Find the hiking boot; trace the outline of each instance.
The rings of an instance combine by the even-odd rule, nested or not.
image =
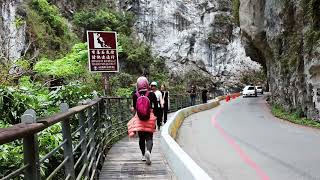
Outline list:
[[[143,155],[142,154],[141,161],[146,161],[146,157]]]
[[[151,165],[151,155],[149,151],[148,150],[145,154],[146,162],[147,165]]]

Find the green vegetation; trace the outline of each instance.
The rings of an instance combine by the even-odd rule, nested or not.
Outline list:
[[[280,105],[273,105],[272,108],[272,113],[277,117],[281,119],[289,121],[293,123],[308,126],[318,128],[320,128],[320,123],[316,121],[301,116],[301,113],[297,112],[289,112],[285,111],[285,109]]]
[[[35,66],[34,69],[38,74],[47,76],[51,76],[60,78],[74,76],[80,77],[86,70],[87,56],[88,55],[87,46],[85,43],[80,43],[75,45],[74,46],[69,54],[68,52],[68,54],[64,57],[56,60],[50,60],[46,58],[42,58]]]
[[[240,4],[240,0],[232,0],[232,13],[234,18],[234,22],[235,22],[237,26],[240,26],[240,18],[239,14]]]
[[[319,45],[320,41],[320,5],[319,7],[320,1],[318,0],[302,0],[301,3],[303,10],[304,24],[309,24],[312,26],[306,31],[305,35],[304,33],[306,43],[305,44],[306,51],[309,55],[313,50],[314,46]]]
[[[66,102],[71,106],[75,106],[80,100],[91,99],[98,94],[91,86],[78,81],[68,83],[67,85],[61,86],[54,90],[51,89],[38,82],[32,82],[29,77],[26,76],[21,78],[18,86],[0,86],[0,115],[1,119],[0,124],[0,129],[20,122],[20,118],[23,112],[31,108],[35,110],[38,117],[43,117],[48,116],[58,111],[59,104]],[[21,141],[14,141],[14,142],[6,144],[0,146],[0,159],[1,163],[0,168],[0,177],[19,168],[23,162],[22,144]],[[62,140],[61,128],[59,124],[57,124],[46,129],[40,133],[39,137],[40,153],[40,157],[42,157],[56,147]],[[58,152],[41,166],[41,175],[46,176],[57,166],[59,161],[62,157],[62,152]]]
[[[50,90],[48,87],[44,86],[38,82],[31,82],[30,77],[24,76],[26,77],[21,78],[18,86],[0,86],[0,107],[2,110],[0,114],[1,119],[4,124],[16,124],[20,122],[20,118],[24,111],[28,109],[34,109],[37,113],[39,117],[47,116],[53,113],[58,111],[58,107],[62,102],[66,102],[70,104],[70,106],[75,106],[81,100],[92,98],[96,93],[94,89],[90,86],[78,81],[71,82],[66,85],[58,87],[54,90]]]
[[[135,20],[135,16],[131,13],[125,12],[119,12],[108,9],[102,8],[100,9],[88,9],[80,11],[75,14],[73,18],[73,23],[79,27],[83,28],[84,31],[82,33],[83,40],[86,40],[86,31],[89,30],[104,30],[108,31],[112,30],[116,31],[121,34],[123,34],[129,36],[132,32],[132,27]]]
[[[16,17],[14,22],[16,27],[19,28],[23,25],[25,24],[25,23],[24,19],[20,17]]]
[[[30,42],[33,42],[30,51],[37,49],[41,50],[40,56],[44,56],[55,57],[60,54],[63,55],[68,52],[73,43],[77,41],[77,37],[72,33],[68,25],[67,19],[63,18],[59,10],[55,5],[51,4],[46,0],[32,0],[26,8],[27,12],[27,17],[28,33],[30,38]]]

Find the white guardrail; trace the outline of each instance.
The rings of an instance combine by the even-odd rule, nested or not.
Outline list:
[[[185,108],[178,111],[173,115],[163,127],[161,134],[161,147],[167,160],[169,165],[175,174],[178,180],[213,180],[202,168],[197,165],[187,153],[179,146],[175,140],[179,129],[185,119],[192,114],[214,108],[214,107],[218,106],[221,100],[225,99],[225,97],[219,97],[214,100],[206,104],[202,104],[190,107]]]

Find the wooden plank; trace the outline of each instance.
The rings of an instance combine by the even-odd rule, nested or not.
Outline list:
[[[99,178],[101,180],[149,180],[153,179],[162,180],[175,180],[175,178],[172,171],[168,165],[161,151],[160,146],[160,135],[157,131],[154,135],[154,142],[153,149],[151,155],[152,164],[149,166],[141,161],[141,154],[138,142],[138,138],[130,138],[126,137],[114,145],[108,153]]]

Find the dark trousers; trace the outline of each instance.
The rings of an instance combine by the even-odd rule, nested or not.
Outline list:
[[[155,115],[157,118],[157,123],[158,129],[162,124],[163,110],[162,108],[158,108],[160,109],[156,109],[154,113],[155,113]]]
[[[203,103],[207,103],[207,98],[205,97],[202,98]]]
[[[144,149],[148,148],[146,149],[151,153],[153,145],[153,133],[151,132],[144,132],[140,131],[142,132],[138,132],[139,138],[139,145],[142,155],[145,155],[145,151],[147,151]]]
[[[191,96],[191,106],[193,106],[197,103],[195,102],[196,100],[196,96]]]
[[[165,124],[167,121],[168,107],[164,107],[163,110],[163,120]]]

